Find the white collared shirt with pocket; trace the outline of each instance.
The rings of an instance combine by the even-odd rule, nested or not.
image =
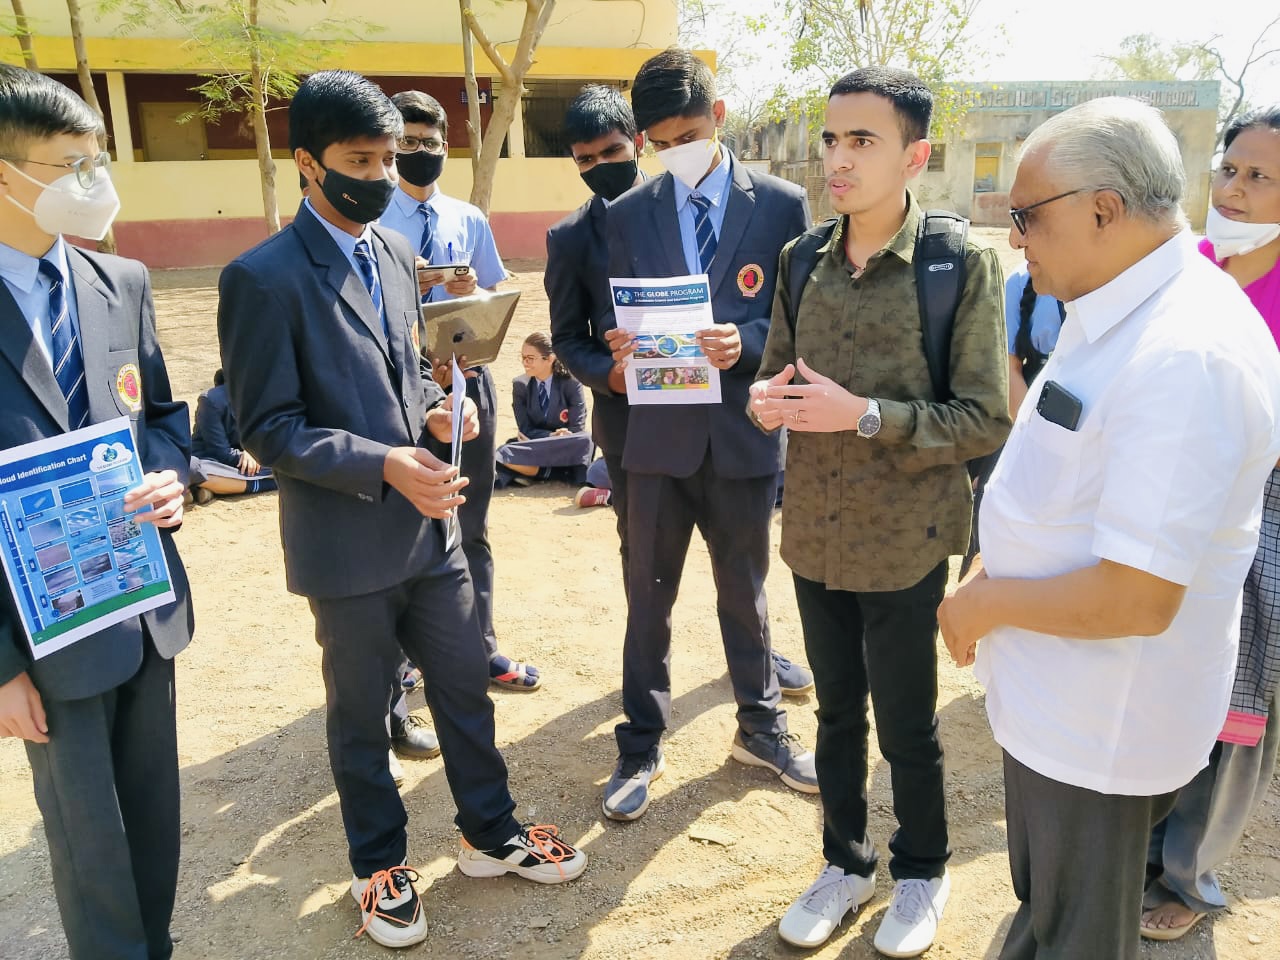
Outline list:
[[[1107,284],[1071,303],[1056,349],[1026,398],[983,498],[980,535],[984,565],[992,578],[1049,578],[1108,559],[1188,587],[1172,626],[1157,636],[1078,641],[1002,626],[979,644],[975,671],[987,690],[987,711],[996,741],[1022,764],[1053,780],[1108,794],[1155,796],[1183,787],[1204,766],[1226,715],[1235,669],[1242,585],[1257,548],[1263,485],[1280,455],[1280,356],[1264,322],[1235,282],[1200,254],[1185,230]],[[1078,428],[1073,431],[1046,420],[1036,409],[1041,390],[1053,380],[1083,402]]]

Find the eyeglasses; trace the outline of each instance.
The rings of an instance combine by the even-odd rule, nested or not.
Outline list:
[[[85,189],[91,188],[96,180],[96,172],[99,167],[106,172],[110,165],[110,155],[106,152],[101,152],[94,156],[83,156],[69,163],[50,163],[22,158],[10,157],[0,158],[17,163],[26,163],[59,168],[73,170],[80,186]]]
[[[404,136],[397,141],[397,152],[407,154],[416,153],[419,149],[423,149],[430,154],[439,154],[443,152],[446,143],[438,138],[421,138],[410,136]]]
[[[1009,210],[1009,216],[1021,235],[1025,236],[1027,231],[1027,213],[1037,208],[1061,199],[1092,189],[1087,186],[1062,193],[1023,207]]]

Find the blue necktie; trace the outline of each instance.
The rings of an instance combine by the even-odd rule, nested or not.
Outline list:
[[[426,203],[421,203],[417,209],[424,216],[424,226],[418,254],[430,263],[432,259],[433,230],[431,220],[430,206]]]
[[[548,417],[550,404],[549,389],[548,384],[544,381],[539,382],[539,400],[543,421],[546,422]]]
[[[364,284],[370,295],[375,312],[378,316],[384,331],[386,331],[386,323],[383,314],[383,300],[381,288],[372,251],[367,241],[359,240],[355,248],[355,258],[360,267]]]
[[[709,216],[711,204],[707,198],[695,193],[690,195],[689,202],[695,207],[695,236],[700,266],[703,273],[709,272],[717,247],[717,240],[714,229]]]
[[[50,283],[49,297],[52,340],[52,360],[55,377],[68,406],[70,429],[79,429],[89,422],[89,407],[85,379],[85,371],[80,342],[70,315],[69,303],[62,273],[54,264],[41,258],[38,268]]]

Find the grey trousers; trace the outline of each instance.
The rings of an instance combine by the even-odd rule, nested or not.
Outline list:
[[[1138,960],[1140,911],[1146,872],[1146,844],[1152,826],[1167,815],[1173,804],[1175,793],[1152,797],[1109,795],[1054,781],[1021,764],[1006,752],[1004,762],[1008,848],[1013,887],[1020,904],[999,954],[999,960]]]
[[[173,661],[162,658],[147,640],[142,665],[132,679],[101,695],[70,701],[44,700],[51,741],[47,744],[25,743],[49,846],[53,884],[72,960],[166,960],[173,954],[169,926],[175,901],[180,845],[179,787]]]
[[[1267,793],[1275,765],[1280,732],[1280,696],[1271,708],[1262,740],[1254,747],[1223,743],[1217,744],[1208,766],[1180,791],[1171,814],[1152,831],[1148,860],[1155,877],[1144,896],[1143,909],[1151,909],[1169,902],[1180,901],[1194,912],[1205,913],[1226,907],[1226,901],[1215,872],[1235,851],[1247,825]]]

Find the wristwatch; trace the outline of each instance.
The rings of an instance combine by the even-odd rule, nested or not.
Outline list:
[[[881,427],[880,405],[876,399],[870,398],[868,402],[867,410],[859,419],[857,423],[857,435],[864,438],[874,437],[879,431]]]

